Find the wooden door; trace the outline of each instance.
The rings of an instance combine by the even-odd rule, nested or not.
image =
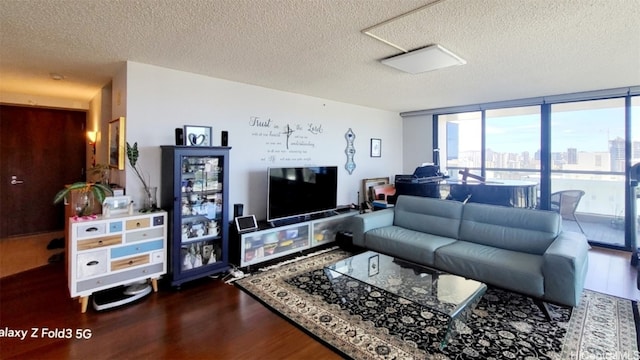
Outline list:
[[[0,238],[11,236],[62,230],[64,226],[64,209],[62,204],[53,205],[54,195],[67,184],[85,180],[86,148],[86,137],[85,133],[86,115],[85,111],[62,110],[0,105]]]

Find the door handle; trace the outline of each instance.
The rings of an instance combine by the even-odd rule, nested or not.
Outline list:
[[[15,185],[22,184],[25,182],[21,180],[19,180],[17,178],[17,176],[12,176],[11,179],[11,185]]]

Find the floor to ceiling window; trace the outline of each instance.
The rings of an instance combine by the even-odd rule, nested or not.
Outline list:
[[[534,106],[485,110],[485,169],[487,178],[512,180],[539,179],[540,165],[540,106]]]
[[[629,205],[628,195],[632,194],[634,202],[640,198],[640,188],[630,190],[627,168],[629,164],[640,163],[640,96],[627,96],[623,95],[587,98],[581,97],[579,101],[572,101],[570,94],[565,98],[554,97],[552,101],[542,98],[535,105],[515,106],[513,101],[503,107],[492,104],[485,109],[457,113],[452,111],[435,114],[437,121],[435,147],[440,149],[440,161],[443,171],[453,179],[460,179],[459,171],[464,169],[492,180],[523,180],[536,181],[545,189],[541,207],[559,211],[558,207],[562,206],[563,228],[583,232],[592,243],[627,250],[631,248],[627,224],[632,218],[640,224],[636,209],[640,209],[640,200],[635,208]]]
[[[564,227],[573,230],[584,231],[588,238],[595,242],[618,247],[625,246],[625,113],[625,98],[564,103],[551,105],[551,137],[550,141],[551,159],[551,191],[556,194],[562,191],[563,196],[569,193],[572,198],[564,202],[565,207],[577,205],[576,209],[565,216]],[[575,195],[571,193],[566,191],[574,191]]]
[[[630,131],[629,131],[631,138],[631,157],[630,164],[633,166],[640,163],[640,96],[635,96],[630,98]],[[636,235],[635,239],[630,239],[630,241],[636,240],[631,245],[632,249],[636,249],[640,244],[638,244],[640,236],[640,188],[636,182],[629,182],[633,185],[630,190],[632,192],[629,211],[631,212],[631,217],[636,225],[633,230]]]
[[[446,145],[440,152],[441,161],[446,158],[444,170],[453,178],[457,178],[457,171],[461,169],[467,168],[480,174],[482,162],[481,158],[482,154],[482,138],[477,135],[482,133],[481,112],[470,112],[445,115],[441,115],[440,120],[446,130],[437,132],[445,137],[439,142]]]

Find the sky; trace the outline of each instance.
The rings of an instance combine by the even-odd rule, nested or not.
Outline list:
[[[586,110],[562,109],[564,104],[552,105],[552,152],[563,152],[570,148],[575,148],[579,151],[602,152],[608,152],[608,141],[619,137],[624,138],[624,107],[592,109]],[[533,155],[540,147],[540,118],[538,114],[495,117],[491,118],[487,111],[487,148],[496,152],[507,153],[521,153],[526,151]],[[481,146],[479,134],[481,133],[479,117],[474,120],[461,120],[459,130],[459,151],[479,150]],[[632,129],[632,141],[640,141],[640,115],[636,115],[632,122],[639,124]],[[638,114],[640,110],[640,106],[632,108],[632,114]]]

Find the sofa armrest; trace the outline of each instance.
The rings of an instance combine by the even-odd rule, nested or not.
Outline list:
[[[367,231],[378,228],[393,225],[394,215],[394,209],[386,209],[382,210],[376,211],[370,213],[360,214],[353,217],[353,244],[364,248],[364,235]]]
[[[588,251],[590,247],[585,236],[580,233],[567,231],[563,231],[559,235],[552,243],[543,255],[543,266],[542,270],[545,283],[545,299],[555,302],[570,306],[574,306],[578,305],[583,291],[588,265]]]

